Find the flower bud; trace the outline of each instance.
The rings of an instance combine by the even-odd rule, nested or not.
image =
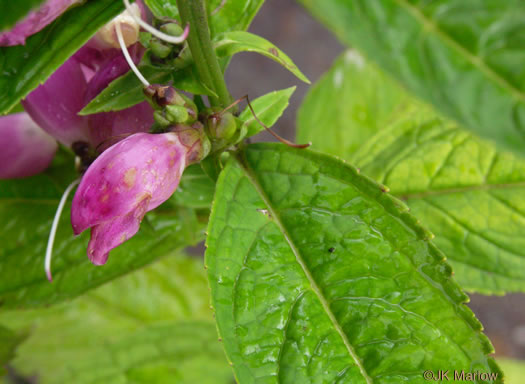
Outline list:
[[[176,124],[181,123],[185,123],[189,122],[190,118],[190,116],[188,112],[188,110],[185,106],[173,105],[170,105],[166,106],[166,115],[169,121]]]
[[[178,186],[183,171],[187,165],[188,147],[183,144],[175,132],[159,134],[137,133],[119,142],[107,150],[93,162],[83,177],[73,200],[71,218],[74,233],[78,234],[91,227],[91,237],[88,247],[88,256],[94,264],[101,265],[106,263],[109,251],[135,235],[146,212],[153,210],[169,198]]]
[[[39,173],[45,170],[50,164],[54,156],[57,149],[57,143],[52,137],[48,135],[37,126],[26,113],[19,113],[0,117],[0,179],[22,178],[31,176]]]
[[[186,146],[187,156],[187,164],[192,164],[200,161],[208,155],[211,149],[211,144],[205,133],[204,126],[199,122],[195,122],[191,125],[183,124],[177,124],[171,128],[171,132],[177,133],[177,135],[182,145]]]
[[[161,31],[171,36],[181,36],[184,32],[183,28],[179,25],[176,23],[165,23],[167,24],[163,24],[160,28]]]
[[[146,96],[150,97],[155,104],[161,107],[165,107],[167,108],[166,112],[162,116],[170,121],[171,116],[176,120],[171,120],[174,123],[192,123],[196,121],[198,116],[198,110],[196,105],[190,98],[183,94],[176,91],[172,86],[166,85],[152,84],[144,90]],[[181,118],[180,111],[177,111],[177,108],[172,109],[169,113],[169,106],[181,106],[185,108],[188,115],[187,120],[177,120]]]
[[[222,113],[215,113],[211,115],[206,119],[207,129],[210,135],[213,139],[226,140],[230,139],[234,135],[237,130],[237,122],[235,117],[232,113],[228,112]]]
[[[153,55],[158,58],[160,59],[164,59],[168,57],[171,53],[172,51],[172,47],[161,42],[157,39],[151,39],[149,43],[150,48]]]

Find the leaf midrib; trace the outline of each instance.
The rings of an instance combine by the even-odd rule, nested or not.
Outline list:
[[[509,91],[514,98],[518,99],[521,103],[525,103],[525,94],[509,82],[485,63],[481,58],[473,54],[460,44],[452,37],[446,33],[434,22],[425,16],[420,9],[410,4],[405,0],[393,0],[399,6],[406,9],[414,18],[420,22],[423,27],[423,30],[432,31],[446,44],[448,45],[466,59],[483,73],[491,80]]]
[[[373,380],[367,373],[361,360],[355,351],[334,314],[330,308],[327,301],[309,270],[300,252],[293,242],[280,218],[278,214],[274,209],[268,197],[250,168],[241,155],[237,154],[236,159],[241,169],[255,189],[268,209],[273,220],[277,225],[284,238],[292,251],[297,261],[304,273],[310,285],[311,289],[317,297],[337,332],[340,336],[349,354],[359,369],[362,376],[368,384],[373,384]]]

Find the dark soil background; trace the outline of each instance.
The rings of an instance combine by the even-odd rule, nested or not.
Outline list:
[[[334,59],[343,51],[344,47],[321,25],[293,0],[267,0],[251,26],[250,31],[262,36],[271,41],[288,54],[313,83],[330,67]],[[227,74],[227,81],[234,97],[240,97],[246,94],[252,99],[271,91],[297,85],[297,90],[294,95],[290,106],[275,128],[279,134],[288,139],[294,139],[296,111],[310,86],[301,83],[286,70],[270,60],[255,54],[244,53],[236,56],[233,60]],[[501,297],[490,297],[479,295],[471,295],[470,307],[485,326],[485,332],[494,344],[497,356],[503,356],[518,359],[525,359],[525,294],[511,294]],[[269,134],[263,133],[256,138],[265,141],[274,140]]]

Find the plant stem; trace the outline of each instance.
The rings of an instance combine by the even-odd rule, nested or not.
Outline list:
[[[231,104],[232,98],[227,88],[220,65],[211,41],[206,8],[204,0],[177,0],[177,3],[183,26],[189,23],[190,27],[190,33],[188,38],[188,42],[193,58],[202,81],[212,90],[216,93],[218,97],[209,97],[210,102],[213,106],[226,107]]]

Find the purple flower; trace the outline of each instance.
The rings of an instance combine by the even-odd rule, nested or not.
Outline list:
[[[39,173],[46,169],[50,164],[53,158],[57,148],[56,141],[40,129],[25,112],[0,117],[0,179],[4,179],[28,177]]]
[[[104,149],[130,134],[149,131],[154,121],[153,110],[149,104],[145,102],[121,111],[95,114],[86,116],[79,116],[78,112],[103,90],[109,83],[127,72],[130,68],[120,49],[113,48],[112,41],[113,37],[111,33],[113,22],[104,28],[72,57],[65,62],[47,81],[29,94],[22,104],[31,117],[48,133],[67,146],[71,146],[76,142],[86,143],[93,149]],[[128,17],[121,15],[117,17],[123,27],[128,25],[128,42],[133,44],[129,49],[133,61],[138,64],[144,53],[144,49],[140,44],[135,42],[138,37],[138,26]],[[137,4],[134,8],[136,12],[141,13]]]
[[[48,0],[37,10],[31,11],[25,18],[20,21],[10,30],[0,34],[0,46],[9,46],[25,44],[26,38],[38,32],[52,22],[70,7],[83,2],[83,0]]]
[[[75,58],[71,58],[62,65],[46,82],[30,93],[22,103],[26,111],[41,128],[68,147],[75,142],[80,141],[89,142],[88,122],[86,118],[77,114],[85,105],[85,93],[87,89],[87,82],[79,62]]]
[[[187,163],[188,148],[182,144],[177,133],[170,132],[162,134],[137,133],[123,140],[109,148],[91,164],[81,181],[74,198],[71,213],[71,221],[75,235],[91,227],[91,237],[88,247],[88,256],[95,265],[105,264],[110,250],[116,247],[136,234],[145,213],[157,207],[171,196],[179,184],[180,178]]]

